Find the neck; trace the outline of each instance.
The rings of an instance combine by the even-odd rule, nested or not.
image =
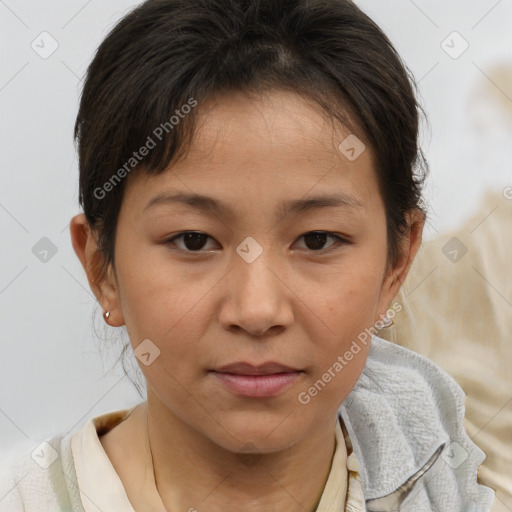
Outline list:
[[[153,407],[149,402],[145,407],[145,417],[148,439],[148,471],[153,473],[156,487],[166,510],[184,510],[192,512],[203,510],[214,512],[237,509],[255,512],[274,510],[290,512],[313,512],[318,504],[330,471],[335,445],[335,421],[329,421],[319,426],[311,436],[282,451],[262,454],[251,452],[246,454],[234,453],[217,445],[168,412]]]

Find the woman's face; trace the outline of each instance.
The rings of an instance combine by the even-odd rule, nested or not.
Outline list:
[[[254,99],[239,93],[215,99],[202,108],[195,139],[186,158],[159,176],[149,177],[140,172],[129,177],[119,217],[115,244],[116,290],[103,296],[102,307],[112,310],[112,319],[119,325],[125,324],[155,407],[176,418],[218,445],[236,453],[249,443],[262,453],[281,450],[309,437],[322,422],[333,421],[338,408],[353,387],[364,368],[370,344],[359,343],[350,360],[344,357],[360,333],[373,325],[387,309],[397,290],[396,280],[386,277],[386,218],[371,151],[353,136],[339,146],[351,133],[326,121],[317,106],[290,92],[275,91]],[[274,377],[282,368],[266,368],[273,376],[240,376],[244,369],[231,369],[234,377],[220,371],[223,366],[243,362],[258,366],[271,361],[295,370],[282,377]],[[187,202],[170,196],[202,196]]]

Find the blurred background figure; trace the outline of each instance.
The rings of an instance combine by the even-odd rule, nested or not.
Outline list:
[[[512,216],[512,65],[499,64],[472,89],[467,106],[467,159],[483,173],[498,174],[509,177],[509,185],[500,191],[486,191],[471,217],[456,229],[440,233],[423,244],[403,288],[396,299],[403,307],[394,319],[394,324],[380,331],[382,337],[427,356],[454,377],[466,394],[466,429],[469,436],[488,456],[478,473],[480,481],[497,491],[493,512],[512,512]],[[457,454],[462,465],[465,454]]]
[[[466,419],[465,426],[469,437],[488,455],[478,474],[480,482],[496,490],[496,498],[491,512],[507,512],[512,510],[512,339],[512,267],[510,263],[512,252],[512,200],[499,193],[488,193],[471,218],[458,229],[449,233],[442,234],[423,244],[403,288],[396,299],[404,308],[393,318],[394,324],[380,331],[379,336],[427,356],[452,376],[465,391]],[[465,456],[457,452],[455,446],[455,453],[462,465]]]
[[[512,62],[508,63],[502,62],[493,66],[472,90],[466,103],[466,110],[468,119],[467,128],[467,133],[463,134],[473,150],[467,153],[474,157],[471,165],[478,168],[484,174],[490,173],[509,178],[509,185],[512,185]]]

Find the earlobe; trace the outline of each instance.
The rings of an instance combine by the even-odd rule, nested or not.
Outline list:
[[[101,306],[103,310],[110,312],[107,318],[104,317],[108,324],[112,326],[118,326],[123,325],[124,319],[113,319],[119,315],[115,312],[120,311],[120,304],[118,292],[115,282],[110,271],[103,272],[102,266],[104,261],[103,255],[98,246],[97,239],[97,235],[91,228],[83,212],[73,217],[70,223],[70,232],[72,245],[85,271],[90,287]]]

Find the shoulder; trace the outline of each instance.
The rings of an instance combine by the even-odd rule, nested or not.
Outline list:
[[[78,495],[78,490],[70,448],[70,436],[64,436],[59,434],[48,438],[32,446],[24,445],[8,455],[2,462],[0,469],[0,512],[39,512],[43,510],[50,510],[54,512],[83,512]]]
[[[8,459],[4,456],[0,462],[0,512],[39,512],[43,511],[62,512],[84,512],[77,476],[77,466],[79,462],[86,466],[91,463],[91,444],[101,446],[98,437],[107,433],[125,420],[136,407],[115,411],[91,418],[76,432],[55,435],[33,445],[25,443],[9,454]],[[78,454],[73,451],[72,440],[78,450]],[[93,465],[98,461],[93,458]]]

